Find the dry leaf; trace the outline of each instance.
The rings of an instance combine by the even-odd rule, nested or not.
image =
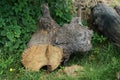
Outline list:
[[[62,71],[69,76],[74,76],[78,75],[78,71],[84,71],[84,68],[82,66],[75,65],[68,67],[64,67],[66,68]]]

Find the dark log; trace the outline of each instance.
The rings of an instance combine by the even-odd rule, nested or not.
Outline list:
[[[112,40],[114,42],[115,42],[116,45],[120,46],[120,17],[116,11],[111,7],[104,5],[106,4],[100,3],[96,5],[92,10],[92,15],[94,22],[94,23],[99,31],[100,31],[106,36]]]
[[[114,8],[119,15],[120,15],[120,6],[115,6]]]
[[[53,70],[57,68],[63,60],[63,62],[66,62],[71,54],[71,53],[76,52],[85,52],[91,50],[92,46],[91,41],[92,34],[93,34],[91,30],[90,30],[86,27],[79,24],[80,17],[74,17],[71,22],[70,24],[66,24],[62,27],[61,27],[54,21],[50,15],[49,9],[47,4],[42,5],[43,18],[42,16],[39,20],[39,30],[33,34],[28,44],[26,49],[23,53],[22,58],[22,62],[25,67],[31,70],[33,70],[38,71],[41,67],[46,66],[47,66],[49,70]]]

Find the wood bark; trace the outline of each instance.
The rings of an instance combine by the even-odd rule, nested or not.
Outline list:
[[[115,42],[116,45],[120,46],[120,16],[118,14],[113,8],[106,5],[102,3],[100,3],[96,5],[92,10],[92,15],[94,22],[94,23],[99,31],[100,31],[106,36],[112,40],[114,42]]]
[[[120,15],[120,6],[115,6],[114,8],[119,15]]]
[[[39,30],[34,33],[31,38],[27,45],[27,47],[23,53],[22,58],[22,62],[25,67],[31,70],[33,70],[38,71],[41,67],[46,66],[49,68],[47,69],[51,71],[57,68],[60,64],[62,62],[66,62],[69,58],[71,54],[71,53],[76,52],[85,52],[91,50],[92,46],[91,41],[92,34],[93,34],[91,30],[90,31],[87,27],[79,25],[79,17],[75,17],[71,20],[70,24],[66,24],[62,27],[61,27],[54,21],[50,15],[49,9],[47,4],[43,4],[42,6],[43,18],[42,16],[39,20]]]

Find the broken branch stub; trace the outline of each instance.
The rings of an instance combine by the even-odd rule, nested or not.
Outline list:
[[[92,47],[91,40],[92,34],[93,34],[91,30],[90,30],[86,27],[80,25],[79,22],[80,17],[75,17],[72,19],[70,24],[66,24],[62,27],[59,26],[51,17],[49,13],[49,9],[47,4],[43,4],[42,8],[43,8],[43,13],[47,12],[47,14],[40,18],[39,23],[39,30],[33,34],[28,44],[27,43],[27,48],[25,50],[22,55],[22,62],[24,66],[30,70],[33,70],[38,71],[41,67],[46,66],[47,66],[49,71],[55,70],[61,63],[63,59],[64,63],[65,62],[68,60],[71,53],[76,52],[76,51],[83,52],[89,51]],[[44,9],[45,9],[47,10],[44,11]]]

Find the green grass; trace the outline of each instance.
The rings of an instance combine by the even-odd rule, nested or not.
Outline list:
[[[115,46],[111,43],[101,44],[101,45],[98,43],[94,45],[93,49],[89,52],[88,51],[86,56],[85,54],[84,56],[79,53],[77,53],[72,57],[70,59],[66,65],[68,66],[76,64],[84,67],[84,71],[82,76],[81,73],[81,71],[78,76],[74,77],[71,77],[61,73],[60,75],[58,72],[59,69],[58,69],[48,74],[46,74],[46,70],[44,69],[42,69],[38,72],[30,72],[26,70],[25,70],[20,61],[21,60],[20,58],[21,54],[17,54],[11,55],[7,58],[4,58],[4,56],[1,58],[0,59],[2,67],[1,69],[5,68],[4,69],[4,70],[5,71],[1,70],[2,71],[0,76],[0,80],[115,80],[116,78],[116,71],[117,73],[120,69],[120,48],[119,48]],[[13,69],[11,72],[10,69]],[[62,67],[64,67],[63,65]]]

